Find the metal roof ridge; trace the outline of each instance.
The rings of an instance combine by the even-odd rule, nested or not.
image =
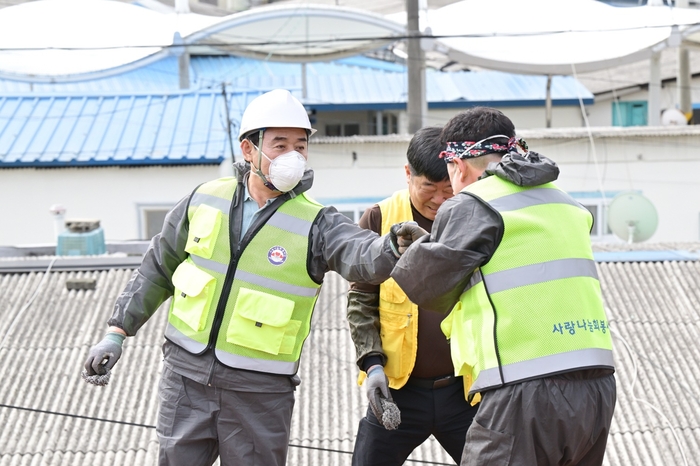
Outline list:
[[[80,91],[76,90],[72,91],[65,90],[57,91],[53,91],[6,93],[0,94],[0,98],[23,98],[35,98],[39,99],[54,98],[95,98],[130,97],[175,97],[191,95],[207,95],[214,94],[221,95],[221,90],[204,88],[200,89],[172,90],[159,92],[139,91],[117,91],[107,94],[98,90],[90,91]],[[226,90],[234,93],[251,91],[235,90]]]
[[[595,262],[660,262],[683,261],[695,261],[700,260],[700,254],[695,253],[685,250],[630,250],[626,251],[615,251],[593,252]]]
[[[628,136],[642,136],[673,135],[695,135],[700,134],[700,126],[691,125],[689,126],[631,126],[627,127],[603,126],[591,127],[590,131],[593,137],[600,138]],[[588,137],[589,128],[584,127],[569,127],[565,128],[544,128],[519,130],[515,130],[519,136],[535,138],[575,138]]]
[[[90,271],[114,269],[135,269],[141,264],[143,257],[139,255],[137,256],[92,256],[78,257],[74,258],[57,256],[48,258],[32,260],[8,260],[0,261],[0,274],[40,272],[46,271],[51,264],[51,272],[82,271]]]

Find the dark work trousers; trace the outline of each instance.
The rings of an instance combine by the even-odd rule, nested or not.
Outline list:
[[[401,422],[397,430],[387,430],[380,424],[369,407],[365,417],[360,421],[354,448],[352,466],[401,466],[414,449],[420,445],[432,434],[455,461],[459,464],[465,441],[466,433],[477,411],[478,406],[471,406],[465,400],[462,378],[458,377],[456,382],[446,387],[435,389],[418,387],[408,384],[398,390],[391,389],[391,394],[401,413]]]
[[[166,367],[163,371],[160,384],[160,405],[157,428],[159,444],[159,466],[209,466],[219,457],[221,466],[284,466],[286,462],[294,398],[294,392],[282,393],[257,393],[224,389],[200,384],[173,372]]]
[[[616,399],[616,384],[613,374],[601,377],[581,380],[567,380],[556,376],[524,382],[488,391],[483,393],[479,411],[468,433],[461,466],[598,466],[602,464]]]

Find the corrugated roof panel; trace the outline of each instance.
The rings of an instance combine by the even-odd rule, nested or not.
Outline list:
[[[82,166],[105,164],[139,164],[220,163],[224,158],[228,145],[225,106],[221,92],[212,91],[203,93],[185,93],[142,95],[74,96],[21,96],[0,98],[0,167],[29,166],[64,166],[68,164]],[[257,93],[227,94],[232,119],[236,124],[243,109]]]
[[[464,98],[464,96],[455,83],[456,79],[459,75],[452,73],[427,73],[430,77],[430,85],[426,85],[426,97],[429,102],[444,101],[456,101]]]
[[[70,465],[97,464],[148,466],[155,464],[158,449],[154,429],[157,413],[157,388],[162,356],[160,349],[166,314],[163,308],[141,330],[137,337],[127,339],[123,355],[107,388],[87,386],[78,375],[88,348],[102,337],[113,301],[131,276],[131,270],[113,270],[96,272],[52,272],[39,289],[44,273],[0,274],[0,287],[4,292],[0,313],[0,341],[8,335],[0,351],[0,393],[0,425],[14,427],[0,430],[1,465],[10,466],[38,463]],[[700,453],[700,329],[700,261],[679,260],[648,262],[601,262],[597,265],[613,337],[618,398],[604,465],[617,466],[664,464],[673,465],[694,464]],[[288,460],[288,466],[350,465],[357,424],[368,406],[362,390],[356,384],[355,355],[345,317],[347,283],[332,272],[327,276],[319,298],[300,368],[301,385],[297,389]],[[411,459],[443,465],[454,464],[432,437],[411,455]],[[97,277],[97,290],[69,291],[64,287],[67,278]],[[653,245],[595,245],[596,250],[654,249]],[[675,245],[671,248],[699,252],[700,244]],[[34,302],[25,305],[38,289]]]
[[[364,57],[328,62],[306,63],[307,87],[307,102],[313,104],[317,102],[336,105],[365,103],[369,105],[386,102],[406,103],[406,67]],[[457,102],[462,100],[480,103],[490,102],[545,101],[546,76],[520,75],[489,71],[469,72],[441,72],[432,70],[427,73],[427,93],[430,104]],[[190,86],[193,91],[202,90],[218,91],[225,82],[234,90],[268,90],[280,87],[289,89],[301,98],[302,64],[273,62],[229,56],[192,56],[190,63]],[[0,79],[0,94],[16,93],[108,95],[123,94],[158,94],[179,92],[178,63],[176,58],[170,57],[121,75],[78,83],[58,84],[35,84],[29,89],[26,84]],[[580,94],[589,103],[594,96],[571,77],[555,76],[552,83],[552,98],[555,105],[564,102],[571,106]]]

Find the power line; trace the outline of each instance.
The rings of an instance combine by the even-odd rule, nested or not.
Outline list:
[[[244,36],[232,36],[238,40],[229,42],[219,41],[208,42],[204,41],[185,44],[184,47],[190,46],[229,47],[237,48],[255,46],[285,45],[290,47],[307,46],[315,44],[320,47],[335,43],[373,41],[385,41],[389,42],[412,39],[446,39],[467,38],[544,37],[572,33],[596,33],[667,29],[675,27],[688,27],[700,25],[700,23],[680,24],[634,26],[604,29],[566,29],[546,31],[522,32],[497,32],[469,34],[428,34],[410,35],[406,34],[340,37],[317,39],[289,40],[268,40],[262,41]],[[0,51],[45,51],[49,50],[66,51],[96,51],[153,48],[161,49],[182,48],[183,44],[132,44],[126,45],[79,47],[0,47]]]
[[[4,404],[0,404],[0,408],[13,409],[35,413],[42,414],[59,416],[92,421],[110,423],[127,426],[144,428],[149,429],[156,429],[156,425],[110,419],[66,413],[56,411],[44,410],[33,408]],[[288,447],[313,450],[331,453],[347,454],[352,455],[353,451],[340,450],[328,448],[299,445],[289,443]],[[405,461],[421,464],[439,465],[450,466],[451,463],[434,462],[430,461],[411,459]],[[353,439],[338,439],[350,441]]]

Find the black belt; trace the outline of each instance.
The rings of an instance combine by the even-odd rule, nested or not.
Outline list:
[[[431,378],[422,378],[410,377],[407,382],[407,385],[415,386],[416,387],[426,389],[437,389],[449,386],[455,383],[461,379],[461,377],[457,377],[453,375],[446,376],[433,379]]]

